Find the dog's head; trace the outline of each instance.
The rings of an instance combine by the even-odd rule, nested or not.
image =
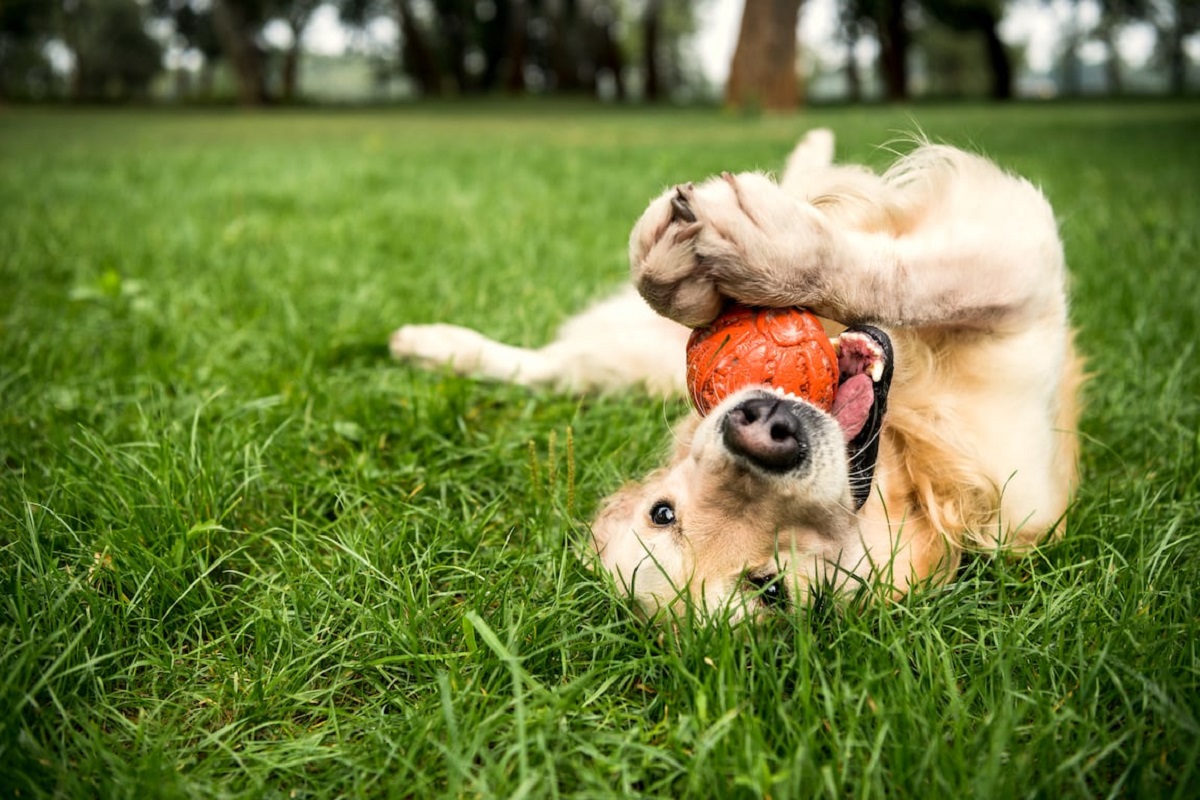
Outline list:
[[[840,384],[833,409],[827,413],[809,402],[761,386],[742,389],[685,428],[670,463],[640,482],[625,487],[607,501],[592,526],[594,542],[602,564],[648,614],[691,601],[701,615],[753,616],[806,601],[809,591],[833,576],[833,564],[854,565],[864,556],[857,532],[856,512],[869,495],[892,372],[893,351],[886,333],[863,325],[844,332],[839,343]]]

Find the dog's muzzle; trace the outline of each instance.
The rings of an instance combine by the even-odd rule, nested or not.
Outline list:
[[[771,472],[788,472],[802,465],[808,457],[809,443],[797,404],[780,397],[765,395],[746,399],[727,413],[723,425],[723,439],[728,450],[745,458],[756,466]]]

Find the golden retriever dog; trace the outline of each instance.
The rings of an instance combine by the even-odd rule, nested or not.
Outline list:
[[[710,323],[730,300],[761,307],[806,307],[819,315],[838,352],[841,381],[832,412],[760,385],[739,390],[702,418],[695,415],[673,427],[674,445],[664,466],[620,489],[603,504],[591,527],[598,561],[647,614],[693,608],[701,617],[734,620],[806,603],[816,591],[868,588],[897,597],[918,583],[947,579],[965,551],[1020,551],[1061,533],[1076,477],[1078,394],[1083,375],[1069,323],[1064,258],[1052,209],[1036,187],[977,156],[946,146],[921,144],[880,176],[862,167],[833,165],[833,134],[816,129],[796,146],[779,181],[759,173],[728,174],[672,187],[651,202],[630,235],[632,287],[566,322],[555,342],[537,350],[509,347],[468,329],[447,325],[405,326],[393,333],[390,349],[397,358],[483,377],[566,390],[684,392],[684,348],[690,329]]]

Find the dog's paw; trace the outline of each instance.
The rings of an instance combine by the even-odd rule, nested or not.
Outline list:
[[[649,304],[658,312],[691,327],[707,324],[719,313],[726,297],[754,306],[811,306],[823,290],[821,278],[828,265],[830,235],[818,211],[785,193],[774,181],[758,173],[736,175],[725,173],[700,185],[686,184],[675,187],[653,202],[637,225],[631,238],[631,264],[634,282]]]
[[[636,287],[651,308],[660,314],[690,327],[699,327],[713,320],[721,310],[723,299],[698,258],[694,240],[703,227],[689,207],[686,198],[696,189],[691,183],[670,190],[653,201],[636,224],[630,238],[631,276]]]
[[[479,369],[487,341],[486,337],[474,330],[447,324],[404,325],[393,333],[388,344],[391,354],[397,360],[416,363],[426,368],[448,367],[461,374],[468,374]]]

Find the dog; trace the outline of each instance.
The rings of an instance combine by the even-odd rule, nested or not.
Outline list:
[[[778,181],[762,173],[727,174],[671,187],[651,201],[629,238],[632,286],[566,322],[556,340],[542,349],[513,348],[452,324],[405,326],[394,332],[389,346],[395,358],[491,379],[569,391],[645,391],[662,396],[685,391],[684,349],[691,329],[709,324],[731,301],[758,307],[805,307],[819,316],[838,353],[841,381],[833,412],[763,386],[746,386],[701,418],[695,414],[675,426],[667,464],[620,489],[603,503],[590,529],[598,561],[645,614],[682,614],[690,607],[704,619],[751,619],[811,602],[818,593],[869,588],[891,598],[952,577],[964,552],[1020,552],[1062,535],[1077,476],[1079,396],[1085,373],[1068,316],[1067,271],[1054,213],[1040,190],[978,155],[922,140],[883,173],[833,163],[834,134],[821,128],[800,139]]]

